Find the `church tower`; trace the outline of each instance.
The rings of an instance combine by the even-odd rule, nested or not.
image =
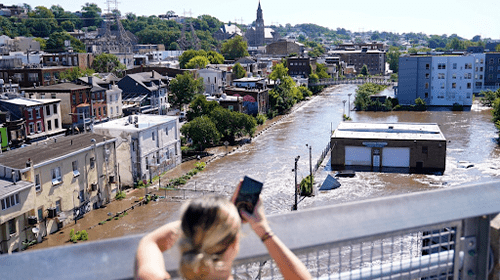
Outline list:
[[[263,15],[261,7],[260,0],[259,1],[257,12],[257,16],[255,30],[255,44],[256,46],[260,46],[264,45],[265,31],[265,29]]]

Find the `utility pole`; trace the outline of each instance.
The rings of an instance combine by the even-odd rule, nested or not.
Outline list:
[[[297,210],[298,200],[298,196],[297,179],[297,165],[298,161],[300,158],[300,156],[297,156],[295,159],[295,168],[293,170],[295,173],[295,186],[294,184],[295,192],[295,202],[292,208],[292,212],[293,211]]]
[[[312,166],[312,146],[311,146],[307,144],[306,143],[306,147],[309,147],[309,151],[310,167],[310,171],[311,187],[311,192],[312,190],[313,181]]]

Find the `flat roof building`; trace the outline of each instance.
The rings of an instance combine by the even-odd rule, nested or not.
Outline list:
[[[331,164],[333,170],[352,169],[378,171],[415,172],[419,173],[434,172],[444,172],[446,157],[446,140],[437,124],[415,123],[360,123],[344,122],[339,124],[331,138]]]

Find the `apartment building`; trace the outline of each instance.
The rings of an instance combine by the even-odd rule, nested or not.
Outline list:
[[[401,56],[399,60],[399,69],[398,92],[397,96],[400,104],[414,104],[416,98],[421,98],[430,106],[451,106],[456,103],[465,106],[471,106],[473,93],[474,91],[473,86],[475,82],[475,73],[476,59],[472,56],[415,56]]]
[[[360,50],[354,50],[350,51],[346,50],[335,50],[328,52],[328,56],[335,56],[340,57],[340,60],[344,62],[348,66],[354,66],[356,74],[360,74],[363,65],[367,65],[368,69],[370,75],[385,74],[386,70],[386,59],[385,52],[380,50],[373,50],[364,48]]]
[[[116,177],[118,179],[116,153],[116,139],[107,139],[100,135],[88,133],[76,136],[62,137],[39,142],[33,145],[0,154],[0,202],[1,206],[0,215],[0,253],[9,253],[21,250],[23,246],[22,241],[36,239],[41,242],[43,236],[53,233],[89,212],[109,202],[114,196],[117,190]]]
[[[173,168],[182,162],[180,143],[180,131],[178,117],[162,115],[135,115],[113,120],[108,122],[96,125],[94,128],[95,133],[108,137],[117,137],[117,152],[120,174],[120,181],[123,186],[132,186],[140,180],[148,180],[155,176],[159,173]]]

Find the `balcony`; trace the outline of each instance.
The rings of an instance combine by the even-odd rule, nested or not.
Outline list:
[[[493,182],[362,201],[268,216],[269,221],[275,233],[306,265],[316,279],[398,279],[487,279],[491,259],[489,239],[490,218],[500,211],[500,184]],[[46,249],[0,256],[0,270],[4,279],[27,279],[35,275],[40,279],[131,279],[133,275],[134,256],[141,234],[122,238]],[[234,272],[240,279],[281,278],[276,265],[270,260],[263,243],[244,225],[239,255],[235,261]],[[176,271],[179,260],[177,253],[167,252],[165,256],[167,269],[175,279],[178,275]]]

